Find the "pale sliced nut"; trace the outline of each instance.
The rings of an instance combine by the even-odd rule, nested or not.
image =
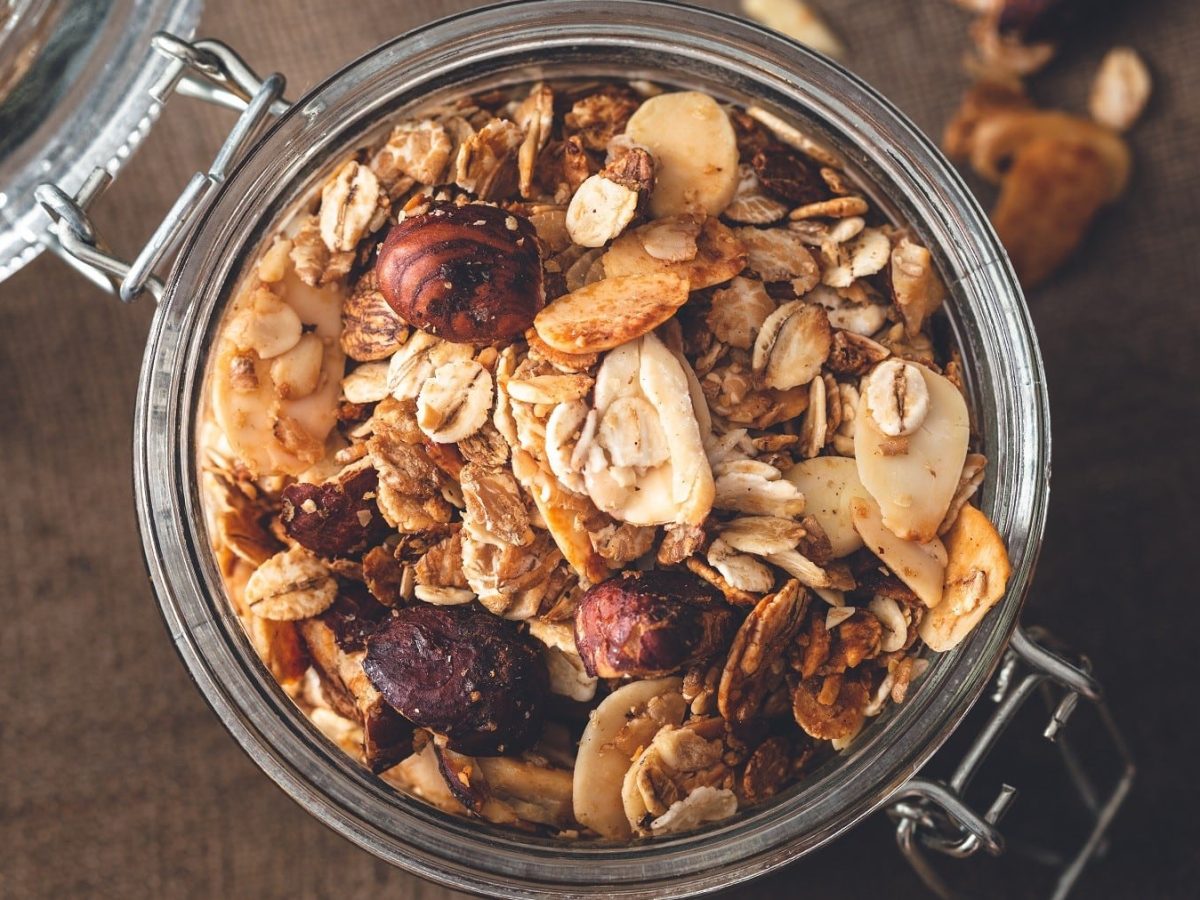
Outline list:
[[[881,363],[867,376],[864,395],[865,406],[874,424],[883,434],[894,437],[911,435],[922,425],[929,412],[930,398],[921,370],[915,365],[893,358]]]
[[[806,533],[804,526],[790,518],[767,516],[743,516],[719,525],[720,538],[735,550],[762,556],[794,549]]]
[[[388,198],[381,193],[378,179],[369,168],[351,160],[344,164],[323,188],[319,219],[321,238],[331,252],[352,251],[374,223],[381,206],[386,210]]]
[[[592,248],[601,247],[621,234],[634,217],[638,203],[638,192],[597,174],[586,179],[572,197],[567,213],[566,228],[572,240],[582,246]]]
[[[648,745],[662,726],[681,724],[687,706],[681,695],[682,678],[634,681],[613,692],[592,711],[580,741],[574,769],[573,786],[574,813],[577,820],[603,837],[615,840],[627,840],[632,834],[625,815],[621,794],[623,781],[635,755]]]
[[[264,286],[250,292],[244,309],[237,311],[231,318],[224,334],[237,345],[239,350],[256,352],[260,359],[269,360],[290,350],[299,342],[303,332],[303,324],[297,312],[271,289]]]
[[[310,333],[302,336],[299,342],[288,351],[275,357],[271,360],[269,372],[278,397],[287,400],[299,400],[312,394],[318,386],[322,372],[322,365],[324,346],[322,339],[315,334]]]
[[[775,311],[776,305],[761,282],[739,276],[734,278],[726,288],[715,291],[706,321],[715,336],[724,343],[742,349],[750,349],[753,345],[755,337],[768,317]]]
[[[927,319],[941,306],[947,292],[936,270],[929,250],[903,236],[892,251],[890,271],[892,288],[896,305],[904,321],[906,333],[912,338],[921,332]]]
[[[741,5],[745,14],[767,26],[819,52],[835,58],[841,57],[845,52],[841,42],[808,4],[800,0],[742,0]]]
[[[768,561],[786,572],[805,586],[815,591],[844,590],[853,588],[853,580],[847,581],[842,572],[835,568],[831,569],[823,568],[796,550],[787,550],[767,555]]]
[[[550,679],[550,688],[552,692],[580,702],[590,702],[594,697],[599,679],[587,675],[575,643],[573,622],[550,622],[532,617],[528,622],[530,635],[543,643],[547,648],[546,658]]]
[[[570,353],[584,353],[611,349],[646,334],[671,317],[689,298],[689,284],[684,278],[668,273],[606,278],[581,288],[549,304],[535,318],[534,325],[539,336],[554,349]]]
[[[784,475],[803,493],[806,501],[806,511],[815,517],[829,539],[834,557],[839,558],[851,554],[862,546],[862,540],[854,526],[849,507],[849,499],[855,496],[868,497],[868,493],[859,480],[857,462],[852,458],[837,456],[826,456],[807,460],[796,465]]]
[[[247,582],[244,591],[244,599],[251,612],[260,617],[273,620],[297,620],[319,615],[333,603],[337,594],[337,584],[329,567],[302,547],[295,547],[287,551],[276,554],[256,569]]]
[[[975,507],[965,506],[945,538],[948,559],[941,602],[925,615],[917,629],[922,639],[932,650],[940,652],[951,649],[970,633],[991,607],[1003,597],[1011,570],[1010,564],[1003,540],[987,517]]]
[[[762,373],[764,382],[770,387],[781,390],[807,385],[818,374],[832,347],[832,335],[827,314],[823,307],[796,300],[785,303],[767,318],[759,332],[753,348],[752,365],[755,372]]]
[[[749,555],[737,552],[723,540],[719,538],[712,542],[706,556],[708,563],[718,570],[730,586],[738,590],[754,593],[767,593],[774,587],[774,577],[769,568]]]
[[[493,399],[493,385],[490,373],[474,360],[458,359],[441,366],[422,386],[417,401],[417,422],[422,431],[437,444],[455,443],[470,436],[480,429],[489,416]]]
[[[382,400],[389,395],[387,380],[389,363],[385,361],[363,363],[342,379],[342,394],[348,402],[358,404],[374,403]]]
[[[1127,131],[1141,114],[1149,98],[1151,90],[1151,76],[1145,64],[1133,49],[1126,47],[1116,47],[1109,51],[1104,58],[1092,86],[1089,102],[1089,110],[1094,120],[1117,131]]]
[[[747,115],[764,126],[779,140],[825,166],[841,170],[845,168],[845,162],[825,146],[818,144],[802,131],[764,108],[750,105],[746,110]]]
[[[889,453],[889,445],[894,439],[882,432],[868,410],[865,393],[860,399],[855,418],[854,445],[859,477],[863,485],[878,504],[886,527],[899,537],[922,543],[934,539],[955,493],[966,455],[970,432],[968,409],[962,394],[948,379],[916,363],[905,363],[916,368],[923,378],[929,398],[928,411],[920,428],[906,438],[906,453]]]
[[[624,131],[629,138],[649,150],[656,162],[656,184],[650,196],[650,209],[656,217],[698,212],[719,215],[733,198],[738,178],[738,151],[735,133],[726,113],[712,97],[692,90],[660,94],[645,100],[629,120]]]
[[[825,378],[815,376],[809,384],[809,402],[802,421],[800,432],[800,452],[806,458],[813,458],[819,455],[827,442],[829,425]]]
[[[857,496],[850,499],[850,508],[854,524],[868,549],[882,560],[893,573],[910,588],[927,607],[936,607],[942,599],[945,565],[937,557],[937,551],[916,542],[899,538],[884,526],[877,506],[872,499]],[[935,536],[933,542],[941,543]]]

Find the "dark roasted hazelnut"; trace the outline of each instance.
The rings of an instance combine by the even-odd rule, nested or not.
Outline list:
[[[479,756],[513,753],[530,747],[540,734],[548,687],[548,675],[542,655],[530,639],[520,634],[511,623],[473,607],[438,607],[423,605],[399,609],[385,625],[368,639],[363,671],[392,707],[412,722],[442,736],[452,750]]]
[[[473,203],[462,206],[439,202],[424,213],[411,216],[392,227],[382,247],[376,267],[379,289],[395,312],[411,324],[427,332],[457,343],[484,344],[516,338],[532,325],[533,319],[545,302],[541,262],[534,227],[525,217],[491,206]]]
[[[298,482],[284,488],[282,495],[281,521],[288,536],[306,548],[323,557],[342,557],[362,550],[385,533],[386,524],[379,513],[373,498],[378,482],[377,472],[366,459],[347,466],[335,477],[321,484]]]
[[[799,154],[778,144],[772,144],[757,151],[752,160],[752,165],[763,187],[773,194],[790,203],[800,205],[821,201],[830,197],[829,190],[816,168]]]
[[[716,654],[728,646],[737,628],[735,613],[718,591],[689,572],[656,570],[644,572],[628,572],[592,587],[581,597],[575,620],[576,645],[589,675],[607,678],[627,676],[654,677],[671,673]]]

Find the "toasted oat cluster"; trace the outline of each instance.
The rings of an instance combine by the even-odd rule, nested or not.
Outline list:
[[[1009,564],[998,532],[969,501],[983,479],[955,353],[936,342],[929,324],[947,294],[930,253],[909,230],[876,214],[834,156],[772,114],[646,84],[565,83],[475,97],[396,123],[386,138],[348,158],[259,258],[232,302],[215,345],[201,446],[211,535],[228,594],[266,666],[322,732],[389,782],[448,811],[568,837],[625,840],[692,829],[772,797],[857,736],[866,719],[903,700],[931,653],[955,646],[1004,594]]]

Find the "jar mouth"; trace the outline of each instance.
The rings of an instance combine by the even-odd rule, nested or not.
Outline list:
[[[185,664],[215,712],[260,767],[318,819],[389,862],[460,889],[512,896],[610,893],[663,896],[717,889],[767,871],[819,846],[883,804],[939,747],[983,689],[1008,640],[1031,578],[1044,528],[1048,487],[1049,423],[1041,360],[1019,287],[988,221],[943,156],[893,106],[856,77],[798,44],[731,16],[655,0],[611,0],[600,15],[570,0],[523,0],[455,16],[400,37],[344,68],[295,104],[234,171],[180,254],[148,343],[139,393],[135,435],[135,482],[144,549],[165,622]],[[836,149],[888,214],[909,223],[935,254],[951,294],[948,324],[963,358],[973,410],[990,464],[982,506],[1008,542],[1013,571],[1007,596],[962,645],[935,660],[904,703],[875,721],[843,752],[780,797],[703,831],[623,847],[542,839],[444,814],[387,786],[319,735],[258,660],[226,600],[208,546],[198,487],[195,432],[215,325],[242,270],[281,218],[339,156],[399,109],[475,85],[567,76],[619,75],[709,91],[724,100],[757,104],[787,118]]]

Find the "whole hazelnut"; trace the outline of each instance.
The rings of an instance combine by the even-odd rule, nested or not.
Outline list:
[[[382,246],[376,266],[379,289],[395,312],[414,326],[448,341],[478,345],[516,338],[529,328],[545,301],[542,267],[534,228],[526,218],[489,205],[437,203],[424,213],[408,217],[391,228]]]
[[[548,674],[540,651],[508,621],[473,607],[440,607],[421,605],[397,610],[389,621],[367,639],[363,669],[370,681],[396,711],[417,725],[444,737],[449,749],[476,756],[510,754],[530,747],[540,734],[548,689]]]
[[[737,627],[735,612],[716,589],[689,572],[662,570],[641,572],[628,572],[591,587],[580,600],[575,619],[575,641],[588,675],[612,679],[623,676],[656,677],[674,672],[726,649]]]

